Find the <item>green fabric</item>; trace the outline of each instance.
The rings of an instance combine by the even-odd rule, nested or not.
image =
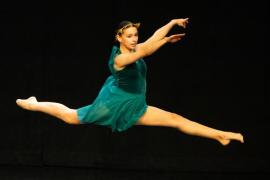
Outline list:
[[[96,99],[90,105],[77,109],[78,118],[82,124],[88,123],[92,123],[100,125],[104,125],[112,128],[112,131],[117,131],[121,132],[129,128],[136,123],[136,122],[145,112],[147,108],[145,93],[146,95],[146,74],[147,68],[145,63],[143,59],[138,60],[134,63],[128,65],[123,69],[119,71],[115,70],[113,66],[115,56],[121,53],[119,47],[113,46],[111,54],[109,60],[109,67],[111,74],[106,80],[101,89]]]

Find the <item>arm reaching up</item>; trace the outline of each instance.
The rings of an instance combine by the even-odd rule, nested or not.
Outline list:
[[[186,19],[174,19],[172,20],[168,23],[162,27],[155,31],[155,33],[144,43],[148,43],[154,41],[152,42],[158,41],[164,38],[175,25],[177,25],[181,27],[186,28],[186,26],[188,22],[189,18],[184,18]]]
[[[172,20],[168,23],[155,31],[153,35],[144,42],[139,44],[137,44],[137,43],[138,39],[138,35],[137,28],[131,25],[130,27],[125,29],[120,29],[124,32],[122,34],[117,36],[117,39],[120,43],[120,47],[121,51],[125,51],[127,53],[123,53],[119,55],[115,58],[115,66],[120,69],[129,64],[133,63],[139,59],[152,54],[158,50],[161,47],[168,42],[173,43],[177,42],[182,39],[185,35],[185,33],[172,35],[168,37],[166,37],[166,36],[172,28],[176,25],[186,28],[189,18],[184,18],[186,19],[174,19]],[[135,46],[131,47],[130,44],[133,45],[137,45]]]

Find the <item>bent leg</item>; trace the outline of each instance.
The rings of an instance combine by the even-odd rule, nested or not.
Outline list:
[[[69,124],[80,124],[80,123],[78,119],[76,110],[72,109],[69,108],[62,104],[53,102],[38,102],[34,96],[31,97],[27,99],[17,99],[16,102],[18,105],[24,109],[32,111],[37,111],[45,113],[60,119]]]
[[[139,119],[136,125],[155,126],[159,126],[170,127],[175,128],[186,134],[198,136],[213,139],[219,141],[222,145],[226,145],[230,143],[231,140],[235,140],[239,141],[243,143],[243,136],[239,133],[238,133],[223,131],[208,127],[190,120],[177,114],[166,111],[163,110],[152,106],[148,106],[146,113]]]

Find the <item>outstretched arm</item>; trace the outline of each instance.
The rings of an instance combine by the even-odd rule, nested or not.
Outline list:
[[[174,19],[172,20],[168,23],[157,30],[155,32],[150,38],[145,41],[145,43],[149,43],[158,41],[163,39],[168,33],[175,25],[182,26],[180,27],[186,28],[186,26],[188,22],[188,18],[184,18],[186,19]]]
[[[145,42],[138,45],[140,48],[145,50],[146,51],[146,55],[150,55],[154,53],[156,51],[162,46],[166,43],[169,42],[174,43],[180,40],[185,34],[178,34],[167,37],[166,36],[171,29],[176,25],[186,28],[186,26],[188,22],[188,18],[184,18],[186,19],[174,19],[162,27],[155,31],[155,33],[148,39]]]
[[[122,54],[116,57],[115,61],[117,66],[119,67],[123,67],[136,61],[139,59],[152,54],[165,44],[168,42],[173,43],[174,43],[180,40],[186,34],[177,34],[166,37],[166,36],[171,29],[176,25],[180,26],[184,28],[185,28],[188,22],[188,18],[184,18],[186,19],[174,19],[172,20],[168,23],[157,30],[156,30],[154,34],[144,42],[137,45],[136,50],[136,52],[128,54]]]

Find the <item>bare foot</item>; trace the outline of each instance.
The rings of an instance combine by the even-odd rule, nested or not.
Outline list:
[[[38,102],[36,98],[37,97],[32,96],[27,99],[17,99],[16,101],[17,105],[24,109],[31,110],[33,110],[33,105]]]
[[[243,135],[239,133],[228,132],[224,132],[224,134],[220,135],[218,139],[218,140],[221,144],[225,146],[228,145],[231,141],[232,140],[236,140],[242,142],[240,143],[244,143]]]

